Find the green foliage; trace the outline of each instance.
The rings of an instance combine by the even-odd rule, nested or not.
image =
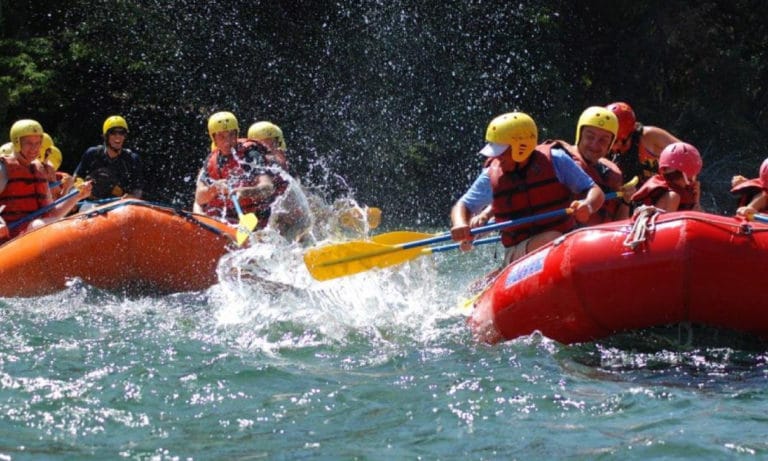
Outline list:
[[[0,116],[4,117],[10,112],[25,116],[32,116],[40,113],[40,108],[46,107],[56,98],[57,90],[54,84],[56,71],[55,66],[51,59],[51,44],[49,40],[42,38],[33,38],[24,40],[0,39]],[[7,133],[3,133],[1,139],[7,139]]]
[[[0,40],[0,85],[7,90],[8,98],[8,104],[14,106],[21,106],[27,98],[35,94],[48,92],[54,72],[51,68],[45,68],[51,51],[51,43],[46,39],[37,38],[24,41],[14,40]]]

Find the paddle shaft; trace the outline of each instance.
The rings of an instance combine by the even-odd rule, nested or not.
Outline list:
[[[431,253],[436,253],[449,251],[454,250],[459,248],[461,244],[459,242],[450,244],[434,247],[427,249]],[[472,242],[472,246],[476,246],[494,243],[500,242],[501,238],[500,234],[495,236],[474,240]]]
[[[50,204],[43,207],[33,212],[14,222],[7,225],[8,229],[12,230],[21,225],[37,218],[48,212],[53,209],[60,204],[71,198],[79,193],[79,190],[75,189],[66,194]]]
[[[409,238],[409,234],[418,237],[420,233],[401,231],[386,236],[374,237],[372,241],[352,241],[308,250],[304,255],[305,264],[313,277],[319,280],[326,280],[358,273],[376,267],[382,268],[402,263],[428,253],[447,251],[458,248],[461,244],[457,243],[443,247],[428,247],[432,244],[451,240],[452,236],[448,232],[416,240],[393,244],[387,244],[388,240],[394,242],[403,238]],[[514,220],[491,224],[471,229],[470,233],[474,235],[517,226],[537,221],[567,215],[573,211],[569,208],[564,208]],[[498,236],[477,240],[478,244],[492,243],[498,241]],[[617,193],[607,194],[607,198],[618,197]]]
[[[239,203],[238,197],[236,192],[233,192],[230,196],[233,203],[239,219],[235,240],[238,246],[241,246],[248,238],[253,236],[252,232],[258,224],[258,219],[254,213],[244,214]]]
[[[232,193],[230,196],[231,201],[232,201],[238,216],[241,217],[243,216],[243,212],[238,200],[237,193]]]
[[[550,219],[566,215],[570,213],[570,208],[564,208],[513,220],[489,224],[471,229],[470,231],[471,235],[475,235],[503,229],[514,226],[518,226],[542,220]],[[408,249],[447,241],[451,239],[451,233],[443,233],[433,237],[412,242],[396,245],[396,247],[403,249]],[[618,197],[620,192],[611,192],[604,195],[606,200],[610,200]],[[482,242],[486,244],[492,242]]]
[[[473,240],[471,245],[476,246],[499,242],[501,239],[500,235],[490,237],[481,239]],[[454,250],[460,247],[461,243],[454,243],[452,244],[444,245],[436,247],[432,247],[430,252],[435,253]],[[620,195],[618,192],[612,192],[605,195],[605,200],[608,200],[616,198]],[[545,215],[538,215],[540,220]],[[560,213],[555,213],[556,217]],[[507,223],[498,223],[502,225]],[[494,225],[489,225],[487,227],[491,227]],[[555,210],[559,212],[563,210]],[[522,220],[518,220],[519,223]],[[767,216],[766,220],[768,220]]]

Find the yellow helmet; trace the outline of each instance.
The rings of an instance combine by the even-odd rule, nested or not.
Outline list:
[[[48,133],[44,132],[40,150],[41,155],[42,154],[49,149],[54,145],[54,143],[51,137]]]
[[[230,131],[234,130],[239,131],[238,121],[234,114],[230,112],[222,111],[224,112],[218,112],[211,115],[208,121],[208,131],[212,140],[214,140],[214,134],[225,131]]]
[[[538,135],[537,127],[533,119],[527,114],[520,112],[511,112],[496,117],[488,125],[485,138],[488,143],[480,152],[483,156],[492,157],[497,157],[504,153],[507,149],[511,149],[512,159],[516,162],[523,162],[531,155],[537,143]]]
[[[109,117],[104,121],[102,130],[103,136],[106,136],[109,131],[116,128],[122,128],[128,131],[128,126],[126,120],[122,116],[114,115]]]
[[[5,156],[13,154],[13,145],[10,141],[0,146],[0,155],[1,155]]]
[[[41,162],[45,163],[47,161],[57,172],[61,165],[63,160],[62,154],[59,148],[52,144],[48,149],[44,150],[41,149],[41,152],[38,158]]]
[[[619,122],[617,116],[609,108],[598,106],[592,106],[583,111],[577,123],[576,138],[575,144],[578,146],[582,129],[585,126],[591,126],[608,131],[612,134],[611,147],[616,140],[619,127]]]
[[[34,120],[28,119],[22,119],[13,124],[10,130],[10,138],[15,152],[19,152],[21,149],[21,145],[20,141],[22,137],[33,135],[43,135],[44,131],[40,123]]]
[[[248,139],[256,140],[277,139],[280,149],[286,150],[286,145],[282,130],[276,125],[267,121],[260,121],[251,125],[248,130]]]

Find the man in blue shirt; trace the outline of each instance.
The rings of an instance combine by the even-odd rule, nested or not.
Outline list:
[[[452,228],[452,239],[462,243],[462,249],[469,249],[473,238],[470,232],[471,228],[484,226],[492,216],[497,222],[508,221],[559,209],[570,208],[571,214],[502,230],[502,242],[506,248],[505,264],[515,260],[573,229],[576,221],[583,223],[603,205],[604,194],[594,182],[573,160],[565,150],[557,147],[547,153],[536,150],[538,135],[536,124],[530,116],[519,111],[498,116],[489,124],[486,134],[487,145],[479,152],[488,158],[484,169],[469,189],[454,205],[451,212]],[[574,200],[574,196],[585,197],[580,200]]]

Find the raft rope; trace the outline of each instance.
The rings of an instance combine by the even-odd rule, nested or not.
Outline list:
[[[103,206],[86,211],[79,215],[73,215],[72,218],[91,218],[98,215],[102,215],[108,212],[124,206],[137,206],[155,209],[178,216],[189,222],[197,225],[205,230],[222,237],[230,237],[217,228],[201,221],[196,218],[193,213],[178,208],[172,207],[158,203],[140,200],[129,199],[127,200],[122,200]]]
[[[652,206],[642,206],[635,210],[633,217],[634,222],[630,231],[626,237],[623,244],[635,250],[637,246],[644,242],[648,239],[650,233],[653,233],[655,226],[657,217],[664,211],[660,209]]]

